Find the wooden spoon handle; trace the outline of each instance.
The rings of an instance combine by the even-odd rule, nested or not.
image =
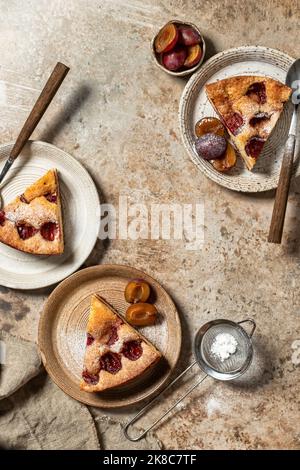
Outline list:
[[[65,77],[70,69],[65,65],[59,62],[58,62],[55,67],[36,102],[31,112],[23,126],[11,151],[10,155],[10,159],[15,160],[20,153],[36,127],[59,88]]]
[[[268,242],[275,243],[281,243],[283,228],[288,197],[293,165],[293,160],[295,145],[295,136],[291,134],[288,138],[282,163],[278,185],[276,193],[272,216],[271,224],[269,231]]]

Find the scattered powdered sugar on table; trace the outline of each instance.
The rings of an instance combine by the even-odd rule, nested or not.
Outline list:
[[[227,333],[221,333],[216,336],[214,341],[211,347],[211,353],[216,356],[223,362],[236,352],[238,344],[236,340],[231,334]]]

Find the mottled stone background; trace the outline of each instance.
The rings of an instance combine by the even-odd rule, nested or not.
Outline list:
[[[220,187],[204,177],[191,162],[180,140],[177,113],[179,99],[186,81],[172,78],[155,67],[151,59],[149,42],[160,25],[172,18],[191,20],[199,26],[207,40],[209,56],[226,48],[248,44],[257,44],[278,48],[295,57],[299,56],[300,1],[225,0],[221,1],[79,0],[0,0],[1,23],[0,34],[0,83],[2,92],[0,96],[0,142],[5,143],[14,139],[55,62],[59,59],[72,67],[68,77],[35,133],[34,138],[51,142],[76,157],[93,176],[103,200],[117,204],[119,195],[129,195],[134,202],[205,203],[205,243],[203,249],[196,252],[186,250],[184,241],[114,241],[97,245],[88,263],[124,263],[143,269],[158,279],[173,297],[181,314],[184,337],[181,367],[187,364],[194,332],[203,323],[218,316],[240,320],[249,315],[257,320],[256,351],[253,367],[241,382],[233,384],[208,381],[156,431],[167,449],[228,448],[232,449],[279,448],[300,448],[300,390],[297,352],[292,349],[293,342],[300,338],[300,286],[300,185],[295,182],[290,196],[283,245],[278,247],[266,243],[274,193],[251,195],[236,194]],[[0,322],[2,329],[36,341],[38,320],[44,301],[52,289],[28,293],[0,287]],[[134,409],[116,413],[102,411],[125,420]]]

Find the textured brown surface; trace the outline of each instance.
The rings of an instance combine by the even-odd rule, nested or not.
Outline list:
[[[258,44],[277,48],[295,57],[299,56],[299,1],[258,2],[253,0],[197,1],[104,0],[100,2],[47,0],[1,1],[0,134],[2,143],[14,139],[55,62],[59,59],[72,68],[65,83],[33,136],[52,142],[75,156],[90,171],[104,199],[117,205],[119,194],[127,195],[135,202],[205,202],[205,243],[203,249],[196,252],[186,250],[184,241],[117,240],[97,245],[88,263],[126,263],[145,270],[160,281],[176,301],[182,317],[184,349],[180,366],[187,365],[191,348],[191,340],[197,327],[208,320],[221,316],[238,320],[249,314],[256,319],[258,326],[255,336],[256,355],[250,378],[237,385],[207,381],[182,408],[156,432],[166,448],[196,449],[209,448],[300,448],[299,417],[299,368],[292,346],[300,337],[299,317],[300,305],[299,275],[300,271],[300,182],[294,182],[290,196],[282,247],[266,243],[273,202],[273,192],[256,196],[239,194],[222,189],[202,175],[190,160],[180,141],[177,113],[179,100],[185,81],[171,77],[158,69],[152,61],[149,43],[158,26],[172,18],[187,19],[197,24],[205,36],[209,55],[217,51],[245,44]],[[30,294],[0,288],[1,326],[32,340],[36,337],[39,314],[49,289]],[[133,410],[109,414],[125,420]]]

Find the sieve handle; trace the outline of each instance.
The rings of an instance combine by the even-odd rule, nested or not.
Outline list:
[[[132,424],[134,424],[152,405],[162,394],[170,388],[188,371],[198,362],[195,361],[191,364],[179,375],[169,384],[156,396],[144,407],[138,412],[136,416],[125,425],[124,430],[125,437],[129,440],[133,442],[139,441],[141,439],[153,428],[167,415],[183,400],[199,385],[205,380],[208,375],[206,375],[203,377],[195,384],[180,398],[163,414],[151,425],[144,431],[140,434],[134,437],[132,437],[128,434],[128,430]]]
[[[247,319],[246,319],[242,321],[237,322],[238,324],[249,323],[253,326],[252,327],[250,333],[248,333],[248,334],[250,338],[252,337],[254,332],[256,328],[256,322],[251,318]]]

